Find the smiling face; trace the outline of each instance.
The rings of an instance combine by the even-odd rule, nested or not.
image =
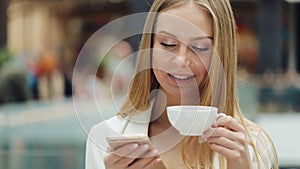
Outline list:
[[[168,100],[168,104],[183,104],[185,98],[197,100],[199,96],[199,89],[206,78],[210,63],[213,50],[213,37],[212,22],[209,16],[203,7],[200,6],[191,2],[187,4],[175,7],[164,12],[159,15],[155,27],[155,32],[153,45],[152,62],[153,69],[155,76],[159,83]]]

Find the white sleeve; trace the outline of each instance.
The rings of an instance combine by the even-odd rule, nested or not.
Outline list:
[[[95,127],[93,127],[90,132],[87,139],[86,148],[85,167],[85,169],[105,169],[104,161],[104,157],[106,153],[99,145],[98,141],[97,141],[99,138],[97,133]]]

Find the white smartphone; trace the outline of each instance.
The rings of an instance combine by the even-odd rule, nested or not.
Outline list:
[[[110,136],[106,138],[107,141],[110,146],[114,149],[115,149],[121,146],[131,143],[145,144],[149,144],[151,147],[151,143],[149,137],[145,135],[122,135],[120,136]]]

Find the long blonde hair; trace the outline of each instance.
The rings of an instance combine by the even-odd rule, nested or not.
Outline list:
[[[151,51],[152,43],[152,34],[157,17],[156,13],[165,11],[177,5],[180,5],[192,1],[204,7],[210,16],[213,24],[213,29],[214,47],[215,51],[212,58],[212,63],[209,72],[209,78],[204,86],[201,95],[201,105],[212,105],[217,107],[226,114],[231,116],[238,120],[243,125],[246,130],[246,134],[249,144],[254,150],[258,168],[260,168],[267,165],[269,158],[274,160],[273,168],[278,168],[276,151],[272,142],[266,133],[258,126],[244,118],[240,110],[236,94],[237,49],[237,45],[236,24],[229,0],[155,0],[151,8],[145,24],[144,33],[141,40],[140,49],[142,52],[138,55],[135,73],[131,84],[128,97],[118,115],[126,116],[149,108],[149,99],[151,91],[158,88],[159,84],[156,79],[151,68]],[[209,169],[213,168],[214,152],[208,147],[207,143],[199,144],[197,137],[185,137],[183,141],[182,156],[185,163],[189,168],[202,168]],[[264,132],[264,141],[271,143],[271,148],[273,152],[273,157],[267,157],[263,155],[264,151],[256,146],[250,134],[252,130],[258,130]],[[221,168],[226,168],[226,159],[220,155],[219,162]],[[194,154],[191,156],[187,156],[187,152]],[[265,164],[259,164],[261,160]],[[214,86],[214,91],[210,86]],[[219,97],[221,92],[221,97]]]

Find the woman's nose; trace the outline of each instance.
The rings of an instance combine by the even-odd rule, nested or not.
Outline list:
[[[191,61],[188,57],[184,56],[179,56],[176,58],[177,64],[177,65],[182,66],[190,66],[191,62]]]
[[[188,52],[189,52],[189,48],[188,47],[184,45],[183,47],[182,45],[179,49],[176,59],[177,65],[182,66],[190,66],[191,62],[191,59]]]

